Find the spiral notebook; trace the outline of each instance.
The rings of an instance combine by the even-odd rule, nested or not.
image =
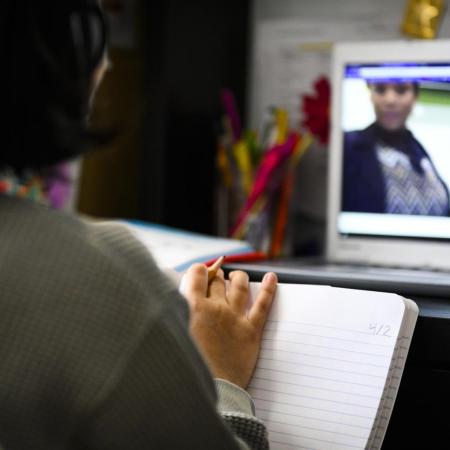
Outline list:
[[[259,359],[248,390],[255,401],[256,413],[268,427],[271,449],[334,449],[380,449],[395,401],[418,312],[416,303],[395,294],[312,285],[280,284],[264,333]],[[259,283],[252,283],[253,294],[257,291]]]

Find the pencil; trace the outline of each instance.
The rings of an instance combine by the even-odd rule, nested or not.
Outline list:
[[[221,266],[225,258],[225,256],[221,256],[209,267],[208,268],[208,285],[213,280]]]

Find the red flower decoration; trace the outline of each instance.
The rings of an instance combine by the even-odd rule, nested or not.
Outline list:
[[[301,124],[308,129],[313,135],[317,137],[322,144],[327,144],[329,140],[330,124],[330,104],[331,90],[329,81],[326,77],[322,76],[315,81],[314,86],[315,93],[312,95],[302,95],[302,110],[304,119]]]

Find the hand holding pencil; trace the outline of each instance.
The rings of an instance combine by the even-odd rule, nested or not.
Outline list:
[[[259,351],[263,328],[272,303],[276,288],[277,278],[275,274],[271,273],[266,274],[261,284],[261,288],[250,305],[250,298],[249,277],[245,272],[237,270],[230,273],[227,287],[220,267],[225,258],[221,257],[208,268],[203,264],[193,264],[185,274],[183,293],[187,300],[190,307],[190,333],[204,357],[214,377],[224,379],[241,387],[246,388],[254,369]]]
[[[222,256],[217,259],[211,263],[207,263],[207,271],[208,287],[214,278],[215,278],[225,259],[225,256]],[[185,275],[171,270],[167,271],[166,269],[165,273],[171,278],[179,285],[179,289],[182,294],[185,294],[185,287],[186,283],[185,279]]]

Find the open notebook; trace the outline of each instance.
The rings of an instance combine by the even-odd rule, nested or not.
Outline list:
[[[380,449],[394,404],[418,312],[415,303],[398,295],[378,292],[309,285],[280,284],[265,330],[259,360],[248,390],[255,402],[257,416],[264,420],[268,428],[271,449],[334,449]],[[252,283],[252,289],[256,292],[260,283]]]
[[[395,400],[419,309],[415,303],[396,294],[314,285],[279,283],[275,299],[265,328],[260,355],[248,390],[255,401],[256,413],[267,425],[272,449],[334,449],[377,449],[381,447]],[[124,224],[150,249],[161,268],[175,268],[182,272],[193,261],[205,261],[218,254],[244,255],[252,250],[245,243],[228,239],[221,239],[148,224]],[[256,296],[260,282],[251,282],[251,297]]]

